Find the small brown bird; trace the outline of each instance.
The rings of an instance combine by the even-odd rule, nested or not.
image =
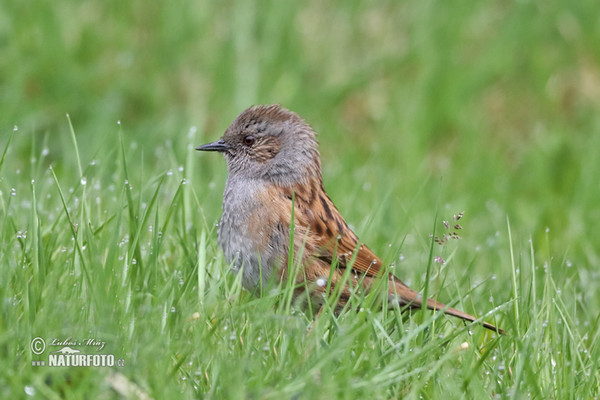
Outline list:
[[[368,290],[384,272],[383,263],[351,230],[325,191],[322,181],[320,156],[315,132],[300,116],[277,105],[250,107],[241,113],[227,129],[220,140],[197,147],[196,150],[221,152],[226,159],[229,173],[223,198],[223,213],[218,230],[218,241],[228,263],[232,263],[235,271],[241,270],[243,287],[252,291],[258,287],[261,279],[265,282],[272,277],[283,280],[287,279],[290,236],[289,226],[292,220],[292,205],[294,205],[294,255],[302,254],[297,283],[305,282],[310,289],[313,301],[323,300],[319,293],[325,292],[328,281],[331,287],[342,281],[345,268],[351,267],[349,284],[353,286],[359,285]],[[416,308],[423,306],[419,294],[390,274],[388,278],[389,302]],[[475,321],[476,317],[427,298],[426,307],[433,310],[439,310],[467,321]],[[340,298],[340,306],[344,305],[351,296],[349,285],[345,285]],[[502,334],[502,330],[483,321],[484,327]]]

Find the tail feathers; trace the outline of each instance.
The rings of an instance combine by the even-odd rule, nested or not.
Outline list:
[[[412,308],[421,308],[423,300],[420,295],[416,292],[397,279],[393,279],[393,285],[390,285],[390,297],[401,304],[410,306]],[[466,313],[431,299],[427,299],[427,308],[431,310],[437,310],[442,311],[446,314],[468,321],[474,322],[478,319],[474,316]],[[484,327],[500,334],[505,334],[504,330],[486,322],[480,322]]]
[[[451,307],[447,307],[445,304],[429,299],[427,301],[427,308],[431,310],[438,310],[442,311],[446,314],[468,321],[474,322],[478,319],[474,316],[464,312]],[[481,321],[481,323],[484,327],[488,329],[496,332],[500,334],[504,334],[504,330],[500,329],[494,325],[484,321]]]

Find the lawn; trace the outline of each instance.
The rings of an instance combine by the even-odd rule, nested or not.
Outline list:
[[[0,366],[0,398],[213,398],[220,399],[405,398],[409,399],[474,398],[596,399],[600,397],[600,240],[595,236],[600,226],[600,27],[596,2],[353,1],[253,1],[193,2],[7,0],[0,3]],[[289,302],[290,287],[269,287],[261,298],[244,291],[217,246],[216,233],[227,170],[222,156],[195,152],[195,146],[218,139],[234,117],[249,105],[279,103],[303,116],[319,134],[325,188],[354,231],[409,285],[506,329],[506,336],[430,311],[406,312],[378,307],[376,296],[357,298],[353,308],[337,316],[325,311],[318,318]],[[88,354],[114,356],[114,366],[36,366],[66,347]],[[459,237],[438,245],[433,238],[448,233],[443,223],[461,212]]]

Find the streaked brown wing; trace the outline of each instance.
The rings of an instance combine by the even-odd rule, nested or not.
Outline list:
[[[342,216],[326,193],[323,187],[311,187],[307,185],[296,185],[293,189],[295,196],[295,222],[297,226],[308,230],[309,233],[306,238],[297,238],[301,241],[306,241],[306,246],[314,255],[330,264],[335,254],[340,267],[346,267],[351,261],[356,251],[357,255],[351,268],[359,273],[371,276],[378,276],[381,270],[382,262],[367,246],[359,242],[358,238],[346,223]]]

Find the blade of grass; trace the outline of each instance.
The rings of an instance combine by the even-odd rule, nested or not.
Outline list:
[[[206,233],[203,229],[200,236],[200,241],[198,251],[198,272],[197,277],[198,289],[198,302],[200,307],[203,308],[204,304],[204,300],[206,281]]]
[[[121,159],[124,176],[125,193],[127,201],[129,217],[129,233],[130,237],[135,237],[138,231],[138,226],[135,203],[132,196],[127,163],[127,158],[126,156],[123,135],[119,131],[121,152]],[[141,253],[139,242],[133,243],[130,240],[130,256],[129,258],[131,263],[135,258],[137,267],[132,273],[133,277],[137,276],[137,271],[143,269]],[[130,281],[135,282],[135,278]]]
[[[80,264],[81,264],[87,287],[90,293],[90,297],[95,301],[95,290],[90,276],[90,272],[77,237],[78,234],[65,201],[64,195],[56,175],[53,168],[50,168],[52,175],[60,197],[62,206],[68,222],[75,245],[76,251],[79,256],[79,260]],[[92,306],[96,302],[92,302],[90,305],[90,310]]]
[[[507,224],[508,237],[510,253],[511,265],[512,277],[514,305],[514,316],[516,323],[517,332],[517,336],[521,336],[520,322],[519,315],[519,302],[516,267],[514,255],[512,236],[509,217],[507,216],[506,220]]]
[[[0,176],[2,176],[1,174],[2,168],[4,164],[7,153],[14,135],[15,135],[16,130],[13,130],[10,134],[8,138],[7,142],[4,148],[4,150],[0,159]]]

